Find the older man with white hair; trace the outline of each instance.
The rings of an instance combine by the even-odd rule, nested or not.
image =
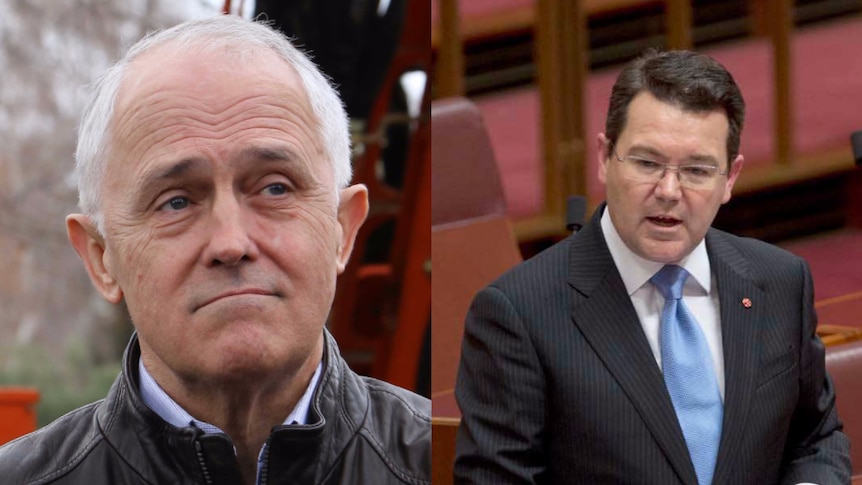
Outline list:
[[[80,128],[76,169],[82,213],[67,217],[68,236],[100,294],[113,304],[125,300],[136,330],[125,354],[124,367],[106,399],[78,409],[42,429],[0,448],[0,470],[4,483],[334,483],[430,483],[430,402],[412,393],[351,372],[324,326],[332,304],[336,278],[343,271],[368,210],[367,188],[350,184],[351,174],[347,119],[338,95],[313,64],[285,38],[265,25],[230,16],[189,22],[149,36],[132,47],[97,83]]]

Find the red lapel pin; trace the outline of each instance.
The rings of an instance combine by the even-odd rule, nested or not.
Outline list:
[[[742,299],[742,305],[746,308],[751,308],[752,306],[752,301],[747,297],[746,297]]]

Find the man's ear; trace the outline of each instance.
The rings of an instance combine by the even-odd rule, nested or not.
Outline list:
[[[607,182],[607,164],[610,156],[609,149],[609,142],[604,133],[599,133],[597,138],[597,175],[598,180],[605,186]]]
[[[111,266],[105,248],[104,238],[96,229],[95,225],[88,216],[81,214],[70,214],[66,219],[67,233],[71,244],[83,262],[94,285],[104,298],[111,303],[116,304],[122,300],[123,293],[111,270]]]
[[[366,219],[369,211],[368,192],[366,187],[360,183],[341,190],[337,217],[340,228],[340,237],[337,250],[337,268],[339,275],[343,272],[351,254],[358,231]]]
[[[727,203],[731,197],[733,187],[743,167],[744,159],[740,153],[730,165],[728,174],[725,183],[724,192],[722,200],[722,204]]]

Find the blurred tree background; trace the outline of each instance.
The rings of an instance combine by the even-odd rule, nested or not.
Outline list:
[[[77,211],[75,182],[72,175],[77,124],[86,99],[87,87],[120,55],[122,50],[152,30],[170,26],[187,19],[218,14],[222,2],[201,0],[0,0],[0,137],[0,373],[0,385],[24,385],[37,387],[40,393],[39,420],[40,426],[83,404],[103,397],[119,370],[121,355],[132,329],[124,309],[107,304],[93,288],[81,263],[66,239],[64,216]]]

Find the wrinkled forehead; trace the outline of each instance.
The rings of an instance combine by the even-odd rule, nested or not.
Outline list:
[[[107,173],[123,173],[153,162],[154,158],[180,156],[174,152],[174,140],[203,138],[210,141],[206,146],[217,149],[224,156],[254,147],[244,145],[252,141],[241,133],[254,137],[265,136],[268,147],[288,145],[295,152],[303,155],[299,158],[326,183],[334,183],[333,169],[323,142],[318,118],[315,114],[301,80],[294,68],[269,48],[257,46],[178,45],[170,44],[155,47],[135,58],[128,67],[115,101],[115,108],[109,129],[110,151]]]
[[[144,108],[153,100],[175,94],[186,103],[197,103],[202,108],[212,112],[218,112],[244,99],[259,97],[264,103],[268,99],[287,99],[305,114],[315,133],[315,143],[321,143],[319,125],[300,77],[294,68],[268,47],[248,44],[231,46],[219,40],[211,44],[203,40],[191,44],[171,41],[143,53],[130,62],[115,101],[112,128]]]

